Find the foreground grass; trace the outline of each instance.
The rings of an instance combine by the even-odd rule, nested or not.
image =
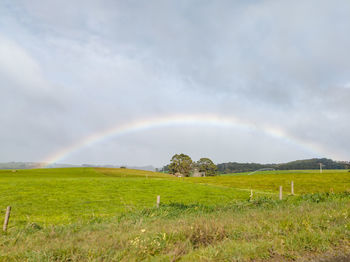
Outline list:
[[[94,220],[59,226],[41,226],[31,223],[22,228],[13,228],[6,234],[0,236],[0,261],[165,261],[243,261],[260,260],[289,261],[310,258],[328,252],[341,252],[348,255],[350,251],[350,194],[316,194],[299,197],[290,197],[284,201],[262,198],[250,202],[243,201],[221,206],[172,204],[164,204],[159,209],[149,208],[103,220]]]

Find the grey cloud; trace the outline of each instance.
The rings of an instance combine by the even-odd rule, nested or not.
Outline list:
[[[350,5],[349,1],[292,1],[222,1],[218,2],[184,1],[34,1],[19,0],[2,2],[0,23],[0,32],[8,47],[0,46],[0,76],[2,83],[1,91],[7,102],[2,104],[2,110],[8,112],[0,117],[8,126],[12,126],[15,118],[33,127],[25,136],[6,127],[0,134],[9,141],[26,141],[30,138],[41,144],[45,152],[68,145],[87,135],[120,123],[161,115],[204,113],[213,113],[227,116],[234,115],[260,125],[277,126],[296,140],[319,144],[330,157],[349,158],[349,144],[347,115],[349,109],[350,54],[347,49],[350,44],[350,19],[348,12]],[[310,154],[293,145],[283,153],[277,141],[262,142],[256,138],[253,142],[259,150],[253,150],[253,146],[240,144],[238,151],[225,146],[204,148],[197,139],[189,149],[195,156],[212,148],[212,157],[220,161],[225,155],[248,160],[252,150],[256,153],[250,157],[260,161],[275,159],[279,161]],[[142,144],[142,133],[123,144],[124,150],[119,153],[132,158],[130,151],[140,150],[140,155],[133,161],[145,164],[153,158],[162,159],[172,151],[186,148],[186,143],[179,142],[189,136],[184,132],[178,132],[176,140],[179,146],[171,149],[167,146],[168,130],[156,136],[164,142],[164,148],[160,147],[146,159],[141,156],[153,151],[155,144]],[[105,152],[98,145],[90,150],[96,150],[107,159],[113,151],[113,146]],[[92,152],[84,151],[91,161],[102,161]],[[84,160],[84,153],[75,156],[72,160],[79,162]],[[268,153],[270,144],[274,145],[276,153]],[[13,54],[9,55],[9,45],[14,49]],[[33,145],[28,145],[29,150],[36,151]],[[215,136],[214,130],[206,138]],[[225,139],[230,140],[230,135],[226,134]]]

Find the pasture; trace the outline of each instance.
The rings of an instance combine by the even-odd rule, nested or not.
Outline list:
[[[0,261],[205,261],[292,261],[306,259],[316,259],[327,256],[333,259],[350,255],[350,174],[347,170],[339,171],[326,170],[321,174],[314,171],[297,171],[265,172],[252,175],[238,174],[213,177],[193,178],[178,178],[165,174],[146,171],[123,169],[86,168],[66,168],[62,169],[12,170],[0,170],[0,194],[1,217],[3,217],[6,206],[11,205],[12,209],[8,231],[0,233]],[[284,200],[278,200],[278,188],[281,184],[284,189]],[[295,185],[295,196],[289,195],[291,180]],[[156,195],[161,195],[161,206],[156,208]],[[250,189],[254,190],[253,199],[249,199]]]
[[[221,176],[196,178],[187,178],[189,181],[197,183],[204,183],[214,185],[218,185],[226,187],[244,189],[250,189],[267,192],[277,193],[279,189],[279,186],[283,186],[286,193],[290,192],[291,182],[293,180],[296,194],[318,193],[323,192],[342,192],[348,190],[350,187],[350,173],[346,170],[325,170],[321,173],[317,170],[297,170],[287,171],[264,171],[251,175],[247,175],[250,173],[241,173],[229,174]]]
[[[156,202],[156,197],[160,194],[162,203],[200,204],[214,205],[230,203],[235,200],[248,198],[248,192],[231,188],[223,188],[199,184],[188,183],[180,178],[175,178],[171,175],[137,170],[80,168],[59,169],[19,170],[15,173],[10,170],[0,171],[0,202],[5,208],[8,204],[13,207],[11,224],[18,226],[33,222],[46,225],[71,223],[80,220],[89,220],[93,218],[103,217],[107,218],[119,214],[154,206]]]

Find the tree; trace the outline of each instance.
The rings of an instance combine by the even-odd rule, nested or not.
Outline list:
[[[208,158],[201,158],[196,164],[200,172],[205,172],[205,175],[208,176],[214,176],[216,174],[217,170],[217,166]]]
[[[163,166],[160,171],[161,172],[169,173],[169,164],[164,166]]]
[[[180,154],[176,154],[172,157],[171,162],[169,165],[169,169],[170,173],[174,174],[176,173],[180,173],[185,176],[189,176],[192,168],[192,164],[193,164],[192,160],[189,156],[182,153]]]

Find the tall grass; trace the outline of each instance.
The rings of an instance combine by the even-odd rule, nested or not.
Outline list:
[[[291,261],[304,257],[317,257],[327,252],[333,252],[337,250],[338,254],[349,254],[350,224],[350,198],[349,194],[324,194],[321,201],[315,201],[321,196],[314,196],[290,198],[284,201],[263,198],[252,201],[245,201],[220,207],[216,206],[173,204],[169,205],[163,204],[159,209],[150,208],[128,213],[104,220],[93,220],[68,225],[40,227],[34,224],[29,224],[25,227],[14,229],[0,238],[0,261],[164,261],[244,261],[277,259],[277,261]]]

